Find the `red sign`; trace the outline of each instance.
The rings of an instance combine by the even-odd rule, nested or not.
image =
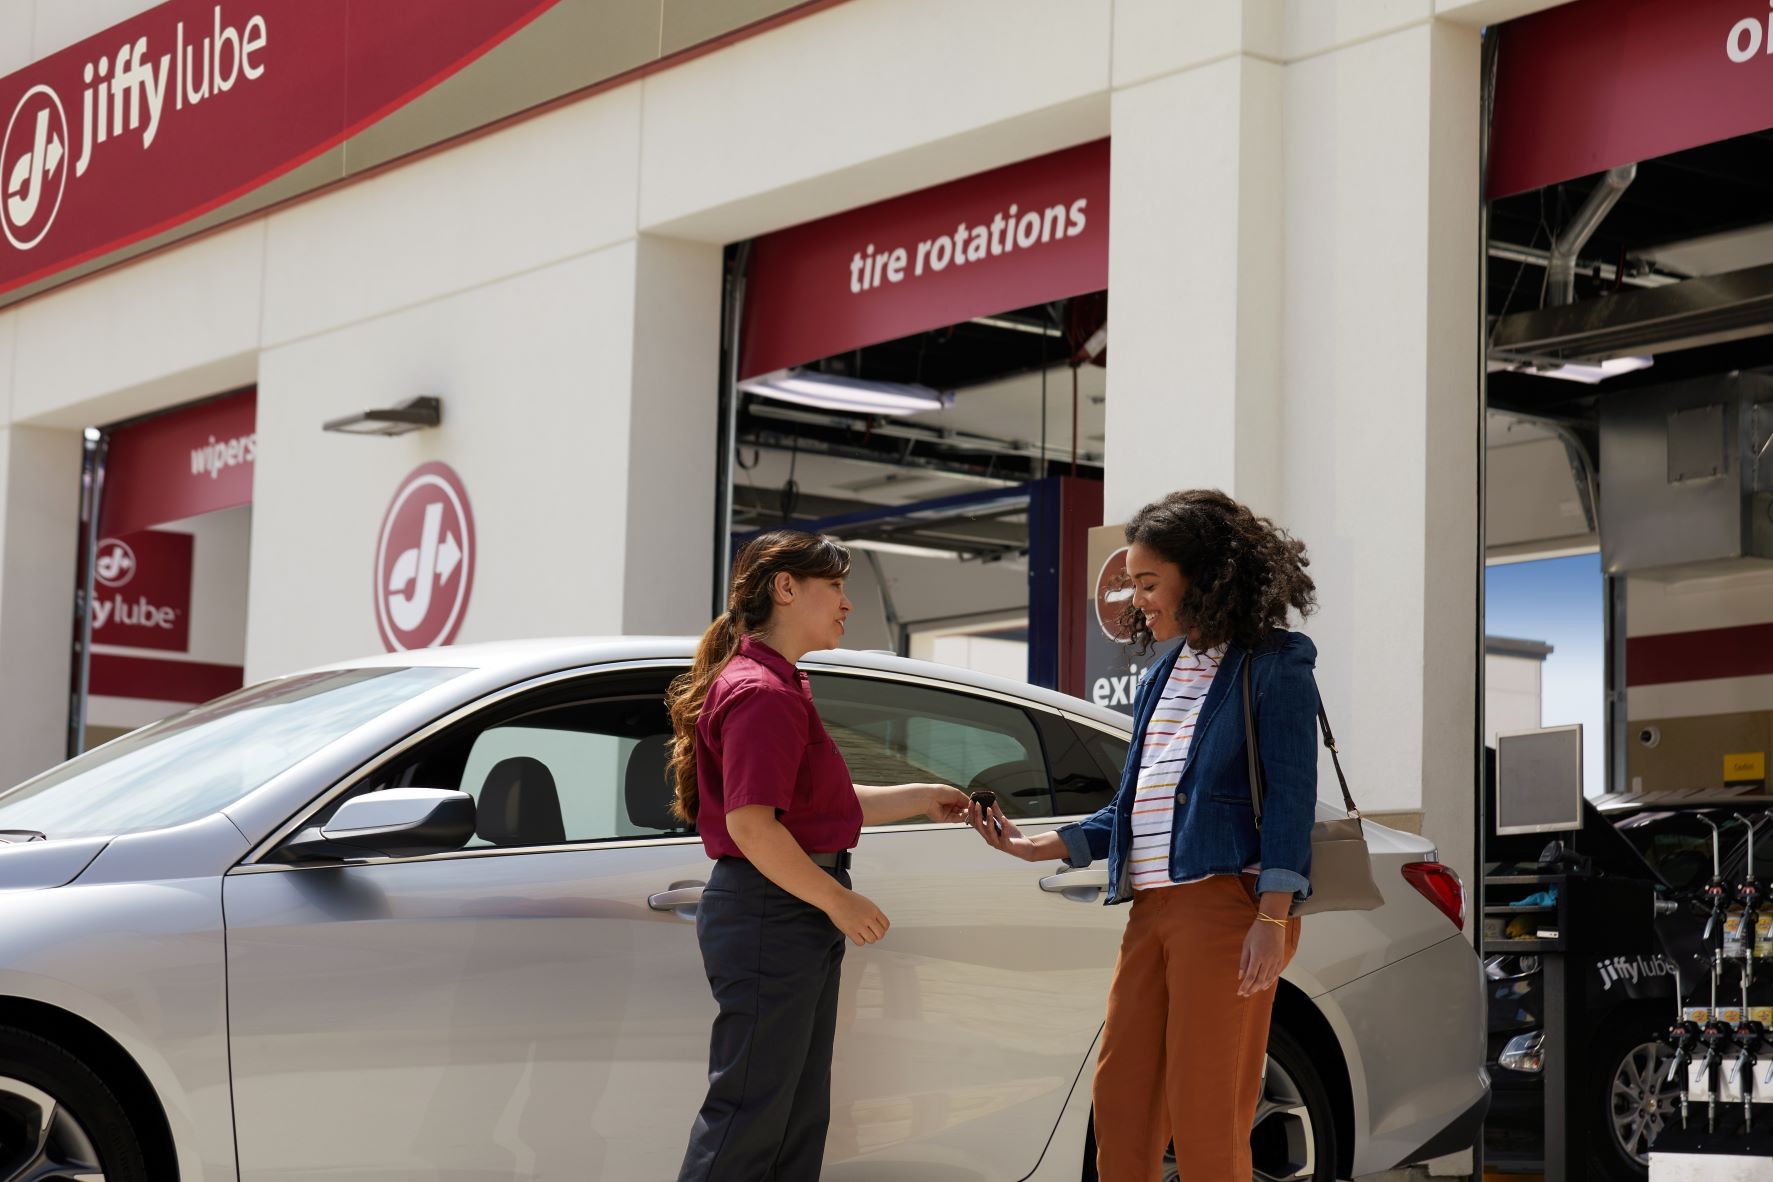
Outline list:
[[[1132,599],[1132,587],[1126,566],[1128,547],[1120,547],[1108,557],[1097,574],[1094,600],[1097,626],[1108,640],[1126,644],[1131,638],[1119,620]]]
[[[0,80],[0,230],[0,293],[167,230],[224,204],[318,156],[461,69],[558,2],[549,0],[171,0]]]
[[[175,651],[188,651],[194,539],[190,534],[161,531],[145,531],[100,540],[95,556],[92,613],[92,640],[94,644]]]
[[[837,353],[990,314],[1103,289],[1107,286],[1109,141],[1101,140],[768,235],[755,241],[747,277],[739,375],[749,377],[809,362]]]
[[[1773,127],[1773,11],[1761,0],[1579,0],[1502,25],[1487,187],[1488,197],[1497,198],[1625,164]]]
[[[450,644],[458,633],[468,604],[477,556],[473,520],[466,491],[458,475],[444,463],[425,463],[408,476],[396,493],[382,522],[375,561],[374,603],[379,633],[388,652],[403,651]]]
[[[251,504],[256,446],[256,391],[249,390],[166,413],[113,432],[107,448],[99,523],[101,536],[114,537],[208,512]]]
[[[89,693],[95,695],[192,704],[204,702],[242,687],[244,669],[238,666],[95,652],[89,658]]]

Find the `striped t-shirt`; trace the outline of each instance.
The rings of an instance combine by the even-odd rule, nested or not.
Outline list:
[[[1200,711],[1226,653],[1223,645],[1200,653],[1184,643],[1145,732],[1131,820],[1133,836],[1130,871],[1135,890],[1181,885],[1171,880],[1168,867],[1177,789],[1186,765]]]

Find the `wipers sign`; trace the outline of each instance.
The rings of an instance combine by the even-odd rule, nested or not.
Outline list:
[[[235,200],[324,153],[434,86],[550,8],[559,0],[171,0],[0,80],[0,294],[176,227]]]

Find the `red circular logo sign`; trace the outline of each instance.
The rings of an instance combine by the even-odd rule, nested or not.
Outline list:
[[[418,467],[402,482],[383,519],[376,553],[374,599],[378,629],[387,651],[403,651],[448,644],[457,636],[468,603],[477,557],[473,520],[466,491],[458,475],[448,465],[433,462]]]
[[[98,582],[107,587],[120,587],[128,583],[136,573],[137,561],[132,548],[121,540],[108,538],[101,540],[98,544],[94,562],[94,576]]]
[[[1112,553],[1105,561],[1097,576],[1095,588],[1095,607],[1098,624],[1106,638],[1119,643],[1129,643],[1131,638],[1120,625],[1120,616],[1132,599],[1133,589],[1126,569],[1127,547],[1121,547]]]
[[[13,247],[23,252],[32,249],[46,235],[58,212],[70,165],[67,119],[58,94],[48,86],[37,85],[25,92],[13,110],[0,141],[0,230]]]

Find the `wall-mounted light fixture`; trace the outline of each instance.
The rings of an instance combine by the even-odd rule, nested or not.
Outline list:
[[[422,429],[436,427],[441,424],[441,399],[433,396],[420,396],[390,408],[375,409],[326,421],[323,425],[323,431],[362,435],[395,436]]]

